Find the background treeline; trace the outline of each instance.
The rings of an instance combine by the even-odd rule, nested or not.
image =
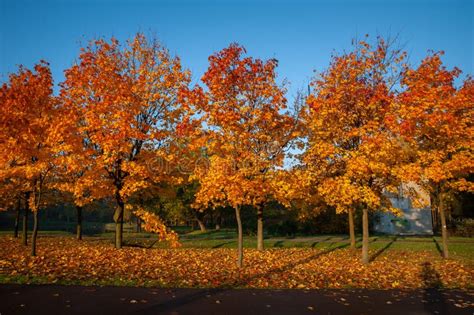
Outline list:
[[[348,226],[346,215],[337,213],[335,209],[330,207],[318,213],[314,217],[307,219],[300,219],[296,208],[289,211],[280,205],[273,203],[265,205],[266,220],[265,235],[270,236],[290,236],[324,234],[347,234]],[[212,230],[218,230],[222,228],[236,228],[234,210],[230,208],[219,208],[214,211],[198,212],[188,208],[175,208],[170,211],[165,206],[149,205],[148,209],[163,218],[168,226],[179,231],[179,227],[187,227],[183,231]],[[450,209],[448,219],[448,228],[451,235],[470,237],[474,236],[474,209],[472,195],[464,192],[458,196]],[[76,233],[77,219],[77,211],[73,204],[63,204],[55,206],[48,206],[39,215],[40,227],[46,231],[64,231]],[[103,201],[93,203],[84,209],[83,218],[84,222],[82,231],[84,235],[96,235],[106,232],[106,224],[114,223],[113,218],[114,204]],[[16,209],[0,212],[0,228],[5,231],[10,231],[14,228],[16,216]],[[252,211],[247,211],[242,218],[246,235],[256,235],[256,218]],[[136,218],[127,213],[125,217],[130,223],[128,229],[132,231],[141,231]],[[361,229],[358,212],[356,218],[356,233],[360,233]],[[28,227],[32,228],[32,218],[30,218]],[[433,232],[440,233],[439,227]]]
[[[329,208],[310,219],[305,220],[299,219],[297,210],[290,211],[278,204],[269,204],[264,206],[266,215],[265,220],[266,224],[265,231],[265,236],[290,236],[324,234],[347,234],[348,226],[346,215],[336,213],[335,209]],[[185,231],[195,231],[218,230],[222,228],[236,228],[234,211],[230,208],[220,208],[213,211],[193,213],[192,209],[176,209],[170,212],[160,207],[149,206],[148,209],[163,218],[168,226],[179,231],[179,227],[186,227]],[[77,217],[77,211],[73,204],[62,204],[54,207],[50,206],[44,209],[39,215],[41,229],[47,231],[64,231],[76,233]],[[91,236],[104,233],[113,221],[112,219],[114,210],[113,205],[100,202],[89,205],[84,209],[82,234]],[[9,231],[13,230],[16,217],[15,209],[0,213],[0,226],[2,230]],[[256,235],[256,218],[252,211],[245,211],[242,219],[245,228],[243,232],[247,235]],[[141,230],[137,224],[137,219],[127,212],[124,219],[130,223],[126,229],[133,232]],[[360,224],[356,224],[356,232],[360,233]],[[29,218],[29,226],[31,230],[33,218]]]

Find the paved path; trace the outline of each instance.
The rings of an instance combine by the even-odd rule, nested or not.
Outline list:
[[[200,289],[167,289],[112,287],[96,287],[41,285],[0,285],[0,315],[17,314],[174,314],[290,314],[470,314],[474,314],[474,291],[439,290],[435,289],[419,290],[265,290],[238,289],[234,290],[214,289],[210,290]]]

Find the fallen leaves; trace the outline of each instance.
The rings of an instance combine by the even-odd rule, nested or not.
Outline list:
[[[357,252],[345,249],[325,250],[301,248],[281,249],[270,249],[262,252],[252,249],[246,249],[246,258],[243,269],[234,265],[237,255],[236,250],[223,248],[215,249],[150,249],[126,247],[120,250],[115,250],[112,244],[102,241],[78,241],[66,238],[39,238],[38,243],[38,257],[29,257],[29,249],[10,237],[0,237],[0,261],[4,262],[7,268],[0,268],[0,274],[4,282],[12,281],[19,277],[30,279],[25,281],[49,283],[53,282],[91,284],[108,284],[142,286],[185,287],[235,287],[258,288],[371,288],[388,289],[393,287],[402,288],[420,288],[432,285],[453,288],[470,288],[474,282],[474,267],[455,260],[444,260],[430,252],[390,251],[379,256],[366,267],[360,263]]]

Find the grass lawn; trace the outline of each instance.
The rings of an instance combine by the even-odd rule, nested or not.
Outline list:
[[[432,237],[375,235],[370,237],[370,249],[378,251],[406,250],[411,251],[426,251],[436,255],[441,255],[441,236]],[[347,235],[320,235],[316,236],[266,237],[264,241],[265,248],[310,248],[326,250],[327,249],[348,247],[349,239]],[[218,231],[210,230],[206,232],[196,231],[187,232],[185,229],[179,237],[183,248],[207,249],[228,248],[237,248],[237,233],[232,229],[222,229]],[[468,263],[474,264],[474,238],[458,237],[449,237],[449,247],[451,258],[464,260]],[[139,233],[130,233],[124,232],[124,239],[125,245],[155,248],[167,248],[167,244],[156,242],[156,235],[147,232]],[[73,233],[62,231],[39,231],[39,236],[50,237],[57,236],[74,237]],[[113,240],[114,232],[109,232],[83,237],[87,240]],[[256,248],[257,244],[256,236],[248,235],[244,237],[244,248]],[[0,231],[0,236],[10,236],[12,231]],[[357,235],[357,248],[361,247],[361,236]]]
[[[177,287],[236,287],[259,288],[405,288],[438,287],[472,288],[474,271],[474,240],[467,238],[450,238],[450,259],[444,261],[440,255],[440,239],[436,237],[414,237],[372,236],[370,242],[371,263],[365,267],[360,262],[360,249],[354,251],[349,249],[347,235],[327,235],[308,237],[275,237],[265,239],[266,250],[262,252],[255,251],[256,239],[253,235],[245,237],[245,248],[244,269],[236,268],[235,232],[230,230],[194,232],[181,235],[182,247],[177,249],[166,248],[166,244],[154,241],[156,236],[145,233],[125,233],[125,247],[121,250],[114,249],[112,243],[113,233],[85,237],[83,241],[76,241],[71,233],[40,232],[37,257],[29,257],[29,247],[22,246],[20,240],[11,238],[11,232],[0,234],[0,283],[49,283]]]
[[[397,250],[428,251],[436,255],[441,253],[441,237],[436,236],[432,237],[400,236],[377,235],[370,237],[370,247],[374,250]],[[349,245],[349,238],[345,235],[319,235],[321,236],[269,237],[265,237],[264,244],[266,248],[307,248],[322,249],[337,248],[344,247]],[[237,244],[237,235],[234,230],[224,229],[226,230],[204,232],[196,231],[181,235],[180,240],[184,248],[236,248]],[[453,258],[466,260],[474,262],[474,238],[451,237],[449,245],[450,253]],[[155,235],[145,234],[136,234],[130,233],[127,237],[127,241],[132,244],[138,244],[147,238],[154,239]],[[244,248],[256,248],[257,244],[256,236],[244,236]],[[156,248],[164,248],[166,244],[157,243],[148,243]],[[360,249],[361,243],[361,235],[357,236],[357,245]],[[112,233],[106,236],[111,238],[115,235]]]

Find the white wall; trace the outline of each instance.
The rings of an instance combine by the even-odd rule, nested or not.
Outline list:
[[[374,224],[374,231],[381,233],[396,235],[433,235],[431,212],[430,206],[422,208],[413,208],[410,198],[403,196],[403,192],[398,194],[400,195],[390,198],[394,207],[401,209],[403,213],[403,215],[399,217],[387,212],[381,212],[377,214]],[[422,193],[421,198],[427,199],[429,200],[426,193]],[[419,187],[414,189],[419,191]],[[414,187],[414,184],[408,186]]]

